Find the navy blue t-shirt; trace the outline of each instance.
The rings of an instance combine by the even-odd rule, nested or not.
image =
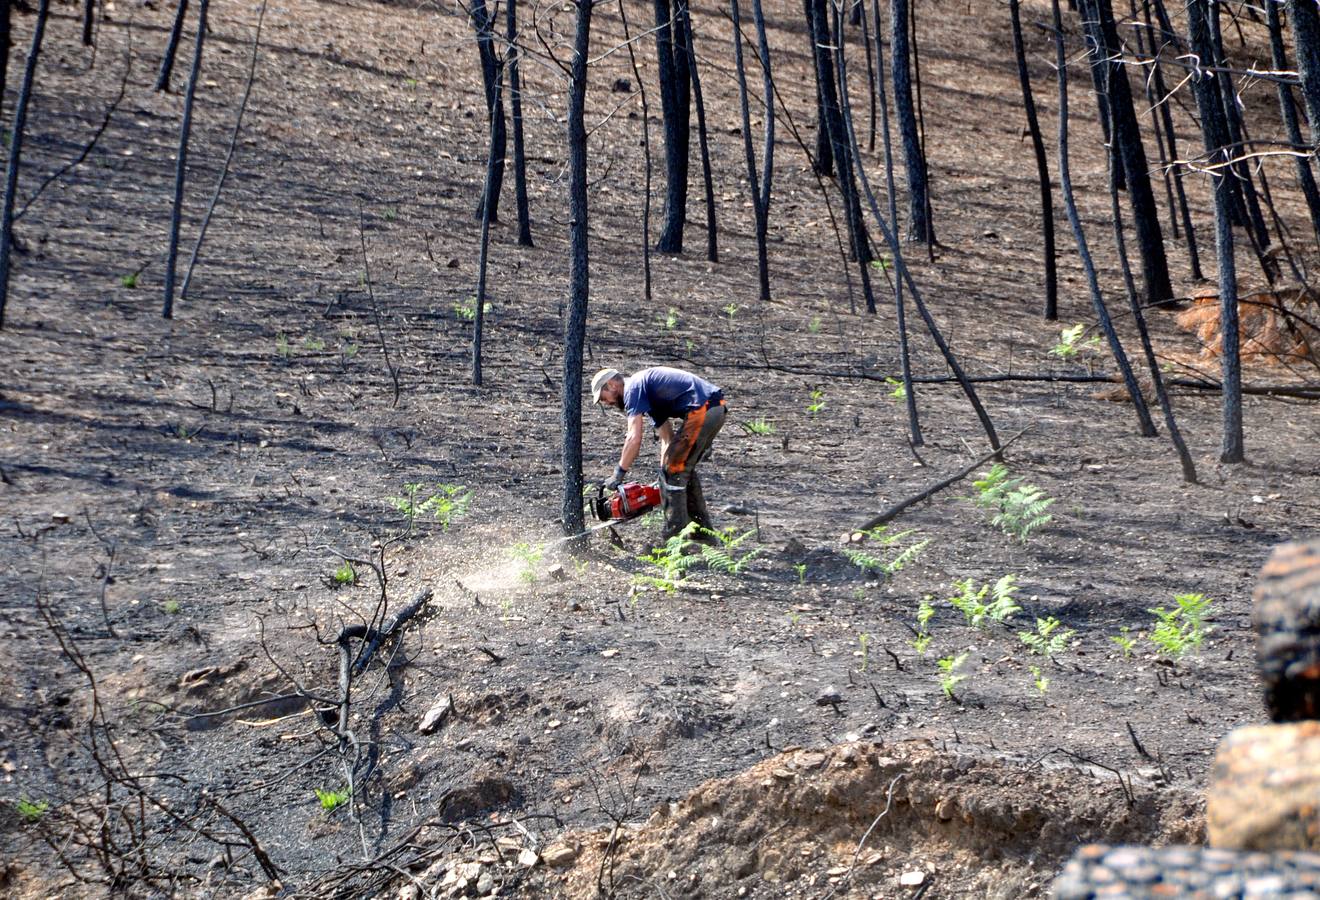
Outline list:
[[[624,406],[627,417],[649,414],[657,427],[672,418],[683,417],[688,412],[704,405],[713,397],[722,397],[721,388],[686,371],[668,367],[652,367],[640,371],[625,380]]]

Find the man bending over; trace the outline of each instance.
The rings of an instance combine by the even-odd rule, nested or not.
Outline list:
[[[626,378],[615,369],[605,368],[596,373],[591,384],[594,402],[621,410],[628,418],[627,434],[619,462],[605,486],[613,490],[623,481],[639,455],[643,434],[643,416],[650,416],[660,443],[660,486],[665,519],[664,538],[679,534],[692,521],[705,529],[714,530],[695,468],[708,452],[726,417],[726,409],[722,389],[693,374],[674,368],[660,366],[644,369]],[[670,424],[673,419],[682,420],[676,429]]]

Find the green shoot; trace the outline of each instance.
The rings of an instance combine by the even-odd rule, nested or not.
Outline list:
[[[764,552],[764,548],[756,548],[740,554],[738,547],[755,534],[755,529],[750,529],[741,535],[735,535],[736,529],[731,527],[719,530],[699,529],[715,537],[719,541],[719,546],[702,546],[700,555],[710,569],[719,572],[736,576],[741,574],[750,563]]]
[[[119,280],[121,286],[127,289],[135,289],[137,286],[139,277],[139,273],[135,272],[121,276]]]
[[[796,611],[790,610],[787,615],[791,626],[796,627],[802,615]]]
[[[813,415],[819,412],[825,408],[826,404],[823,390],[818,389],[811,391],[811,397],[812,403],[807,406],[807,412]]]
[[[667,330],[672,330],[676,328],[680,321],[678,308],[670,307],[667,311],[665,318],[663,320],[663,327]]]
[[[890,377],[885,377],[886,384],[890,386],[891,390],[888,396],[896,401],[902,402],[907,400],[907,393],[905,384],[901,380]]]
[[[332,581],[335,586],[348,586],[356,583],[358,576],[350,561],[344,560],[338,568],[333,573],[331,577]]]
[[[884,257],[881,257],[871,260],[870,264],[872,268],[882,272],[890,270],[892,268],[892,264],[888,258]]]
[[[1036,666],[1029,667],[1033,677],[1033,684],[1038,693],[1042,695],[1046,694],[1049,688],[1050,680],[1047,676],[1043,675],[1040,668]]]
[[[652,573],[634,575],[632,581],[634,586],[647,586],[672,593],[684,579],[689,568],[702,558],[700,555],[687,553],[688,549],[694,542],[691,537],[700,526],[693,522],[677,535],[668,538],[663,546],[652,548],[648,554],[638,557],[639,561],[646,563],[653,567]]]
[[[332,811],[348,802],[350,797],[350,793],[348,789],[340,790],[323,790],[315,787],[314,792],[320,803],[322,809],[327,812]]]
[[[27,824],[37,824],[49,810],[49,803],[44,800],[31,801],[26,798],[20,798],[15,805],[20,816]]]
[[[1076,632],[1071,629],[1060,629],[1060,621],[1052,615],[1044,619],[1036,618],[1036,630],[1019,632],[1019,636],[1031,654],[1052,657],[1066,649]]]
[[[727,315],[731,325],[734,321],[735,315],[740,307],[735,303],[731,302],[721,308]]]
[[[920,633],[915,636],[911,642],[911,646],[915,649],[918,654],[924,656],[932,639],[931,635],[927,633]]]
[[[530,583],[537,581],[536,567],[544,557],[544,546],[529,543],[521,542],[513,545],[510,551],[515,558],[521,561],[523,565],[519,573],[520,580]]]
[[[917,616],[918,630],[923,633],[927,631],[929,622],[932,620],[936,610],[934,606],[931,602],[932,596],[928,595],[919,602]]]
[[[1109,640],[1118,646],[1121,650],[1124,658],[1131,658],[1137,640],[1129,635],[1130,628],[1127,626],[1121,626],[1119,634],[1110,636]]]
[[[815,316],[808,322],[808,329],[811,334],[819,334],[822,326],[821,320],[819,316]]]
[[[1037,486],[1025,483],[1023,478],[1008,478],[1008,469],[1003,464],[997,463],[972,484],[979,494],[973,499],[977,506],[994,512],[991,523],[1024,544],[1033,532],[1053,520],[1045,511],[1056,501],[1049,497]]]
[[[303,349],[315,352],[324,350],[326,345],[323,339],[312,337],[304,338],[302,345]]]
[[[430,513],[441,526],[442,531],[447,532],[454,521],[467,513],[472,494],[464,485],[437,484],[433,486],[433,492],[423,497],[424,483],[404,483],[404,495],[387,498],[391,505],[405,515],[410,533],[418,516]]]
[[[181,609],[181,603],[176,599],[168,599],[163,602],[161,607],[163,612],[169,615],[176,615],[180,613]]]
[[[794,564],[793,568],[798,577],[799,585],[802,586],[805,584],[805,575],[808,568],[807,563]]]
[[[476,303],[475,298],[469,298],[467,301],[455,303],[453,307],[454,314],[461,320],[466,321],[475,321]],[[491,303],[488,301],[483,304],[483,315],[489,315],[492,308]]]
[[[1211,600],[1198,592],[1175,595],[1176,608],[1169,610],[1159,607],[1147,609],[1156,619],[1156,623],[1149,638],[1166,658],[1177,660],[1202,644],[1204,637],[1211,629],[1203,622],[1210,612]]]
[[[1071,327],[1063,329],[1060,336],[1060,341],[1050,350],[1051,354],[1061,359],[1074,359],[1082,349],[1096,349],[1100,343],[1099,335],[1095,335],[1084,341],[1080,340],[1087,329],[1081,322]]]
[[[1000,578],[994,585],[986,584],[978,589],[973,579],[955,581],[953,586],[959,593],[949,598],[949,602],[963,614],[968,624],[978,628],[985,628],[988,620],[1003,624],[1022,608],[1013,599],[1017,589],[1015,575],[1009,574]]]
[[[775,433],[775,427],[763,417],[759,417],[752,421],[741,423],[743,430],[750,435],[767,436]]]
[[[875,574],[885,576],[892,576],[904,568],[922,553],[931,541],[927,539],[910,544],[887,560],[884,555],[878,555],[861,548],[845,547],[841,552],[865,574]],[[912,529],[889,535],[886,526],[881,526],[865,533],[867,537],[881,545],[880,551],[895,549],[899,541],[916,532]]]
[[[965,652],[955,656],[946,657],[936,661],[941,673],[939,677],[941,688],[948,699],[954,699],[954,689],[969,676],[957,674],[957,670],[966,659],[968,654]]]
[[[869,660],[869,644],[872,637],[866,632],[859,632],[858,639],[860,650],[861,662],[859,672],[866,673]]]
[[[277,355],[282,359],[287,360],[292,357],[293,350],[287,336],[283,332],[276,334],[276,349]]]

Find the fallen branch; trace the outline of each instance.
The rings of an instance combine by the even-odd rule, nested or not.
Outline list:
[[[876,515],[857,528],[854,533],[864,532],[889,522],[910,507],[932,496],[938,492],[963,479],[974,470],[999,455],[1006,448],[1033,427],[1029,425],[1001,444],[1000,448],[992,450],[950,477],[928,487],[919,493],[902,500]]]

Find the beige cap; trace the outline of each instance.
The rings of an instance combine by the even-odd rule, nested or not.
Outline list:
[[[601,392],[606,383],[617,377],[620,377],[620,373],[616,370],[612,368],[606,368],[598,371],[593,377],[591,383],[591,387],[594,403],[599,403],[601,398]]]

